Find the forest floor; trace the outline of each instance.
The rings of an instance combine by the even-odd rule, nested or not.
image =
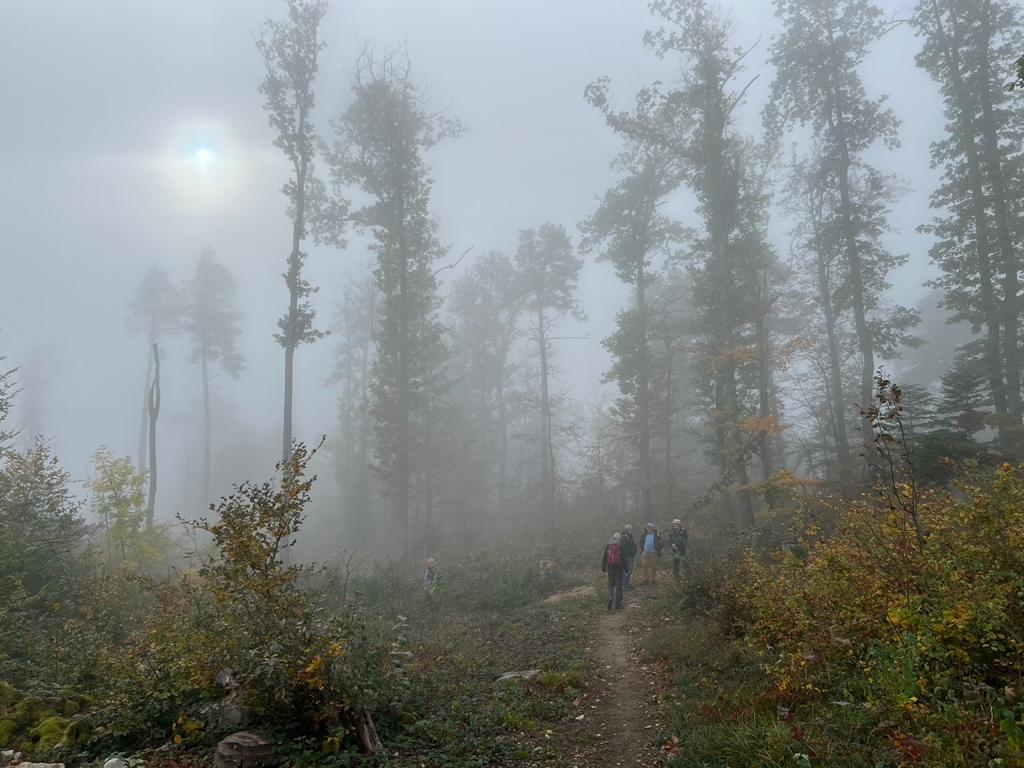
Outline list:
[[[588,667],[581,696],[576,702],[579,710],[564,734],[561,746],[564,760],[570,765],[585,768],[592,766],[662,766],[668,754],[663,748],[666,743],[660,715],[661,694],[669,681],[657,665],[646,663],[639,647],[658,620],[653,597],[668,592],[667,580],[663,579],[657,586],[638,586],[633,592],[626,592],[626,609],[602,613],[595,618],[586,648]],[[561,594],[577,596],[579,591]]]

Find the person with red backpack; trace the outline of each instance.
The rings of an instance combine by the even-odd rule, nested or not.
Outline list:
[[[621,534],[616,532],[604,549],[602,561],[602,572],[608,575],[608,610],[624,608],[623,601],[623,576],[625,568],[624,558],[622,553]]]

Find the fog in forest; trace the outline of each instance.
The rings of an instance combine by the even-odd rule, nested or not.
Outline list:
[[[0,768],[34,757],[82,766],[218,764],[271,766],[271,752],[289,765],[624,765],[600,734],[613,724],[635,734],[622,747],[651,765],[1024,765],[1020,591],[1024,437],[1021,275],[1024,244],[1024,9],[1017,0],[189,0],[171,2],[5,0],[0,6],[0,243],[0,678]],[[650,690],[628,685],[623,666],[639,664]]]
[[[257,90],[265,72],[254,44],[264,19],[280,15],[277,2],[149,4],[103,3],[55,5],[7,3],[2,45],[5,101],[18,117],[3,122],[3,230],[8,251],[0,314],[4,352],[24,389],[10,416],[26,440],[43,434],[79,482],[87,478],[90,456],[102,444],[118,455],[136,456],[145,389],[148,341],[125,323],[137,288],[153,265],[176,284],[191,279],[200,252],[210,248],[237,284],[238,353],[246,362],[236,381],[217,370],[212,377],[214,477],[218,492],[273,463],[279,442],[283,352],[271,337],[289,296],[280,276],[291,244],[283,186],[288,162],[277,148]],[[644,48],[642,38],[653,18],[643,3],[406,3],[373,1],[338,4],[325,16],[312,117],[317,135],[331,140],[330,123],[353,102],[350,86],[359,53],[369,44],[377,54],[407,56],[410,75],[429,108],[461,122],[464,131],[422,154],[433,183],[429,205],[444,252],[435,266],[462,262],[438,275],[438,295],[447,300],[453,285],[493,251],[514,254],[519,231],[549,222],[564,227],[576,249],[580,239],[577,228],[620,174],[609,167],[623,143],[584,98],[584,86],[607,75],[617,107],[627,109],[638,89],[657,79],[669,85],[679,78],[679,64]],[[934,84],[912,59],[918,44],[912,26],[902,23],[874,43],[860,70],[869,97],[887,96],[901,121],[899,151],[871,146],[867,155],[880,172],[898,174],[908,190],[892,203],[884,245],[909,257],[890,277],[889,298],[911,307],[928,292],[921,284],[937,273],[927,254],[932,238],[915,230],[929,220],[928,197],[938,176],[929,166],[928,145],[943,135],[942,107]],[[618,387],[602,380],[612,362],[601,341],[614,331],[616,313],[629,303],[631,292],[593,252],[585,258],[575,298],[587,320],[565,319],[552,346],[557,369],[552,381],[566,419],[585,422],[595,408],[612,405]],[[167,335],[163,348],[160,454],[164,472],[157,515],[167,520],[186,506],[200,508],[202,397],[199,376],[182,334]],[[338,431],[339,383],[331,384],[338,333],[300,348],[295,357],[295,437],[309,442],[327,434],[328,446],[351,438]],[[736,87],[751,86],[735,119],[737,130],[761,139],[761,112],[769,95],[771,35],[780,29],[769,3],[743,2],[730,9],[732,46],[752,49]],[[307,242],[305,276],[318,291],[311,299],[318,329],[331,330],[347,285],[366,278],[373,266],[368,234],[348,226],[344,249]],[[790,217],[775,200],[765,229],[781,264],[790,256]],[[681,184],[663,211],[685,227],[700,227],[692,196]],[[881,5],[885,18],[903,19],[909,12],[904,2]],[[781,169],[797,132],[778,149]],[[444,306],[437,317],[450,326],[452,308]],[[532,366],[529,349],[515,350]]]

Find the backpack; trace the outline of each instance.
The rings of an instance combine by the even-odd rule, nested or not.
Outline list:
[[[617,544],[609,544],[607,556],[607,566],[610,568],[616,567],[621,567],[622,564],[620,550],[621,545],[616,543]]]

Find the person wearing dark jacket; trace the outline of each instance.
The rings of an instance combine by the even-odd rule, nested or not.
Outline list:
[[[602,560],[602,572],[607,574],[608,580],[608,610],[623,609],[623,578],[624,568],[621,550],[621,534],[615,533],[604,549]]]
[[[630,592],[633,588],[630,582],[634,570],[638,548],[632,533],[633,527],[631,524],[626,524],[621,534],[621,550],[623,558],[624,569],[623,574],[623,589]]]
[[[682,525],[681,520],[675,518],[672,522],[672,527],[668,534],[668,539],[672,555],[674,581],[678,586],[681,582],[681,571],[682,559],[685,554],[688,540],[688,532]]]

